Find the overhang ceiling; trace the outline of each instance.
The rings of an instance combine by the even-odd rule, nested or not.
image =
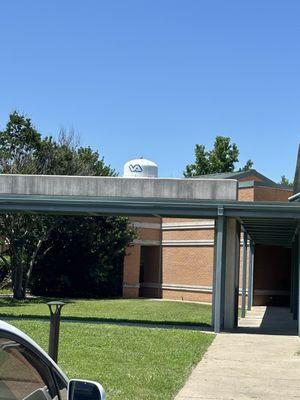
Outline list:
[[[256,218],[240,218],[244,228],[250,236],[256,245],[257,244],[275,246],[281,246],[290,247],[294,236],[296,231],[298,222],[294,219]]]

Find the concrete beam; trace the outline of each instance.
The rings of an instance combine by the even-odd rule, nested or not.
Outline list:
[[[162,199],[213,200],[237,200],[237,180],[207,179],[176,179],[154,178],[138,178],[104,177],[70,176],[38,175],[0,175],[0,194],[17,195],[67,196],[113,197],[128,198],[151,198]]]

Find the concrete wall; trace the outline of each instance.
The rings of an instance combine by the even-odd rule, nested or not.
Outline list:
[[[144,178],[121,178],[117,177],[53,176],[27,175],[0,175],[0,194],[21,195],[66,196],[72,196],[111,197],[179,199],[187,199],[191,200],[196,199],[207,200],[211,199],[226,200],[237,200],[237,180],[180,179]]]

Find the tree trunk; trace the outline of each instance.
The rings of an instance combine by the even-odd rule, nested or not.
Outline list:
[[[16,299],[23,299],[25,298],[25,294],[23,288],[23,266],[21,261],[13,251],[11,254],[12,276],[13,292],[13,298]]]
[[[22,285],[23,279],[23,267],[21,263],[18,263],[13,266],[13,272],[14,270],[13,277],[13,297],[16,299],[23,299],[25,298],[23,290],[23,283]]]

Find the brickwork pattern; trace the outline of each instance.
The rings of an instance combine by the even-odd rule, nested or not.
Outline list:
[[[257,201],[288,201],[288,198],[293,195],[293,190],[276,188],[264,187],[255,187],[254,200]]]
[[[192,230],[163,231],[163,240],[214,240],[214,228],[210,228],[212,229]]]
[[[166,246],[162,248],[162,284],[205,286],[212,286],[213,274],[213,264],[214,250],[213,246]],[[142,228],[138,230],[140,239],[149,240],[159,240],[162,234],[162,239],[170,241],[187,240],[214,240],[214,229],[189,229],[163,230],[161,234],[160,230]],[[247,188],[239,188],[238,195],[239,201],[287,201],[289,196],[292,194],[292,190],[259,186]],[[129,249],[130,255],[125,257],[124,266],[124,283],[139,283],[140,261],[140,246],[135,246]],[[167,299],[212,302],[212,294],[208,293],[203,293],[187,290],[182,290],[162,289],[162,297]],[[162,223],[180,224],[193,222],[211,223],[213,220],[190,218],[163,218]],[[160,218],[136,217],[129,219],[139,222],[152,222],[156,223],[160,222]],[[240,287],[242,286],[243,272],[243,249],[241,244],[240,253],[240,270],[239,277]],[[135,297],[139,296],[139,290],[135,288],[124,288],[124,295]],[[148,275],[145,275],[145,281],[153,281],[154,264],[149,268]],[[252,176],[240,179],[240,181],[262,181],[262,179],[254,175]],[[151,297],[155,289],[148,288],[143,292]],[[247,269],[249,264],[250,251],[248,247]],[[238,300],[241,302],[241,295]]]
[[[163,284],[172,284],[195,285],[207,286],[212,285],[213,259],[213,255],[214,251],[213,247],[163,247],[162,255],[163,275]]]

